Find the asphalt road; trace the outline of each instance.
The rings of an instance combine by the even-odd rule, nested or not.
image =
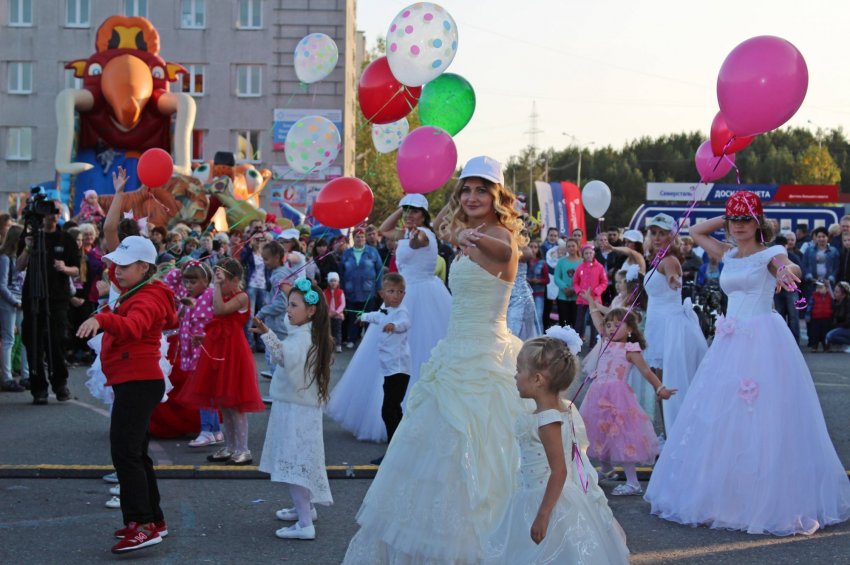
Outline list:
[[[109,552],[112,530],[120,526],[120,511],[105,509],[108,486],[98,478],[110,467],[107,412],[86,391],[84,369],[72,369],[71,387],[75,400],[61,404],[52,399],[47,407],[32,406],[26,394],[0,393],[0,427],[3,431],[0,459],[0,563],[99,563],[117,559],[153,563],[258,563],[339,564],[355,528],[354,517],[371,480],[369,461],[384,452],[382,445],[359,443],[329,420],[325,420],[326,463],[334,468],[331,484],[335,505],[319,509],[316,541],[285,541],[274,538],[274,530],[284,524],[275,519],[274,510],[290,505],[286,489],[253,472],[227,478],[203,467],[212,448],[189,449],[186,440],[156,440],[151,449],[157,462],[171,469],[162,475],[190,477],[159,480],[171,535],[158,547],[117,558]],[[680,526],[649,516],[648,505],[639,497],[610,498],[610,505],[627,534],[633,563],[718,564],[767,563],[850,564],[850,522],[824,530],[812,536],[780,538]],[[845,467],[850,470],[850,380],[850,354],[806,354],[823,407],[831,437]],[[250,444],[258,462],[268,413],[250,415]],[[336,361],[334,379],[338,379],[351,353],[346,352]],[[269,382],[261,378],[261,390],[266,391]],[[605,484],[607,493],[615,485]]]

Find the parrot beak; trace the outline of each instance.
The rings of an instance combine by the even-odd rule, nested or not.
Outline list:
[[[101,81],[102,92],[113,111],[114,116],[118,124],[126,130],[132,129],[139,121],[142,111],[149,100],[153,89],[153,82],[150,67],[140,59],[130,54],[124,54],[110,60],[103,69]]]

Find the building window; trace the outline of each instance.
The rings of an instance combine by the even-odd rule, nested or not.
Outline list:
[[[32,93],[32,63],[26,62],[10,62],[8,68],[8,92],[11,94],[28,94]]]
[[[234,152],[236,161],[242,161],[259,162],[262,158],[260,143],[261,143],[261,130],[243,130],[235,132],[235,148]]]
[[[203,29],[205,26],[205,0],[182,0],[181,21],[181,27],[191,29]]]
[[[143,17],[147,18],[148,14],[148,0],[124,0],[124,15],[131,17]]]
[[[6,155],[6,160],[21,160],[28,161],[32,159],[32,128],[26,127],[18,127],[14,128],[9,128],[7,140]]]
[[[90,0],[66,0],[66,27],[77,27],[86,28],[90,27]]]
[[[202,130],[192,130],[192,161],[202,161],[204,157],[204,142],[205,132]]]
[[[239,0],[238,5],[239,10],[238,17],[238,27],[241,29],[260,29],[262,26],[262,11],[261,0]]]
[[[83,89],[83,79],[75,76],[75,69],[63,69],[65,79],[64,84],[64,88],[77,89]]]
[[[32,0],[9,0],[9,25],[13,27],[31,27],[33,22],[32,5]]]
[[[257,97],[261,96],[261,67],[257,65],[237,65],[237,95],[241,97]]]
[[[181,92],[196,96],[200,96],[204,94],[204,65],[185,65],[188,72],[181,75]]]

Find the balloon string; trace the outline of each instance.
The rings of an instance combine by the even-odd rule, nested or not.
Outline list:
[[[377,281],[381,279],[387,262],[390,257],[389,252],[384,259],[380,270],[375,280],[375,284],[373,284],[369,294],[364,304],[364,308],[358,311],[351,309],[345,309],[346,312],[354,312],[357,317],[361,316],[365,311],[366,307],[374,294],[375,290],[377,286]]]
[[[374,118],[380,114],[397,96],[406,91],[406,86],[401,84],[401,87],[385,102],[383,106],[376,111],[374,113],[370,118],[364,115],[365,121],[358,129],[358,132],[367,126],[374,124]]]

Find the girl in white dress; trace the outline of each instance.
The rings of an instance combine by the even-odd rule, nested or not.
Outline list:
[[[382,223],[380,230],[385,237],[397,238],[396,264],[406,283],[406,294],[403,302],[412,322],[408,334],[411,358],[410,391],[419,377],[421,368],[429,359],[433,348],[445,336],[451,310],[452,298],[444,284],[435,274],[438,253],[436,237],[430,228],[427,199],[420,194],[408,194],[401,199],[399,208]],[[383,399],[383,377],[378,358],[378,347],[381,333],[380,328],[370,326],[340,380],[333,389],[327,409],[327,414],[361,441],[383,442],[387,440],[385,424],[380,416]],[[401,220],[403,227],[397,227]]]
[[[766,247],[763,242],[773,239],[757,195],[740,191],[727,200],[726,215],[697,224],[690,229],[690,236],[711,256],[724,262],[719,284],[729,297],[727,315],[716,322],[716,336],[696,376],[651,477],[645,498],[652,504],[652,512],[665,519],[693,526],[742,530],[749,533],[781,535],[806,534],[850,518],[850,482],[830,440],[812,378],[796,342],[785,322],[772,308],[776,286],[793,291],[799,281],[800,269],[790,262],[782,246]],[[736,247],[716,240],[710,235],[724,226],[736,242]]]
[[[446,238],[465,250],[449,271],[454,297],[447,336],[439,342],[409,395],[406,411],[356,518],[361,527],[350,543],[344,563],[370,565],[412,563],[451,563],[457,565],[481,563],[486,537],[505,508],[516,477],[517,447],[507,440],[522,406],[513,379],[516,356],[522,343],[506,329],[506,308],[517,266],[522,223],[513,207],[514,196],[504,188],[500,163],[488,157],[477,157],[467,163],[443,213]]]
[[[317,516],[314,504],[329,505],[333,503],[326,472],[324,453],[321,404],[327,400],[334,343],[330,333],[330,321],[327,304],[319,287],[302,278],[298,280],[289,292],[287,312],[287,336],[282,342],[255,316],[252,331],[260,335],[276,366],[269,392],[273,401],[260,463],[259,470],[271,475],[271,481],[287,483],[295,507],[278,510],[275,517],[284,521],[297,521],[293,525],[279,529],[276,534],[278,538],[311,540],[316,538],[313,522]]]
[[[645,328],[647,347],[645,354],[646,361],[667,387],[679,390],[678,394],[662,405],[665,433],[669,435],[691,382],[707,350],[707,344],[690,300],[682,301],[681,290],[682,271],[678,253],[679,246],[674,241],[673,231],[676,221],[668,214],[657,214],[647,224],[652,245],[651,254],[656,254],[660,251],[669,248],[667,254],[646,275],[643,285],[648,297]]]
[[[588,441],[582,417],[572,403],[561,399],[559,395],[570,386],[578,369],[577,355],[583,342],[574,329],[555,326],[547,331],[547,336],[533,339],[525,343],[517,359],[516,385],[521,397],[534,400],[537,409],[520,414],[515,429],[521,453],[521,488],[514,492],[499,525],[492,533],[485,553],[487,564],[533,564],[610,565],[628,563],[628,551],[624,534],[608,506],[606,497],[597,482],[597,475],[586,454]]]

